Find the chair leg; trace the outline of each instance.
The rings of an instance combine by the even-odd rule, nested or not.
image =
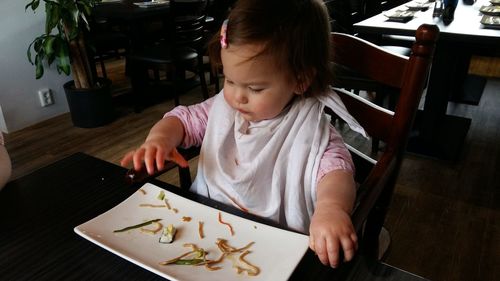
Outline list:
[[[101,71],[104,78],[107,78],[107,74],[105,66],[105,63],[102,55],[99,55],[98,59],[101,67]]]
[[[143,92],[146,87],[148,76],[147,69],[140,68],[139,66],[135,67],[130,67],[130,74],[132,89],[132,98],[134,105],[134,113],[140,113],[144,107],[144,96],[141,96],[141,92]]]
[[[382,192],[373,209],[370,213],[366,221],[363,236],[362,246],[365,253],[376,258],[380,257],[379,256],[379,237],[388,211],[388,207],[390,203],[395,185],[398,173],[396,171],[391,177],[386,184],[387,186]]]
[[[181,86],[184,82],[185,78],[185,69],[181,67],[175,67],[173,70],[173,76],[174,74],[173,81],[174,81],[172,85],[174,99],[174,103],[175,107],[180,105],[180,101],[179,97],[181,93],[185,90],[181,88]]]
[[[179,166],[178,168],[179,174],[180,185],[182,189],[189,189],[192,183],[191,178],[189,167],[185,168],[183,168]]]

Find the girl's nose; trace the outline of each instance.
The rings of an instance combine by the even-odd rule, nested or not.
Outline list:
[[[246,104],[248,101],[248,99],[246,95],[244,90],[242,89],[237,89],[235,92],[235,99],[237,103],[242,104]]]

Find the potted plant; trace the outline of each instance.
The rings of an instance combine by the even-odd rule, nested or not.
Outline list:
[[[85,36],[90,30],[89,21],[92,15],[92,10],[98,0],[32,0],[25,6],[25,10],[30,8],[35,12],[40,6],[41,2],[45,2],[45,32],[34,39],[28,47],[27,54],[29,62],[35,66],[37,80],[44,75],[44,66],[55,64],[58,72],[68,75],[72,74],[73,80],[68,82],[64,86],[73,124],[78,127],[95,127],[104,125],[113,120],[114,116],[110,86],[111,82],[107,79],[98,78],[93,64],[88,54],[89,47],[86,43]],[[33,61],[32,51],[35,55]]]

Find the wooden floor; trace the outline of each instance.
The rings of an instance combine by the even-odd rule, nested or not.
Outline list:
[[[452,163],[435,160],[409,154],[405,159],[386,224],[391,236],[392,242],[385,260],[389,264],[433,280],[500,280],[500,176],[500,90],[500,79],[491,78],[487,85],[479,106],[461,105],[450,106],[449,113],[472,118],[472,124],[459,161]],[[124,101],[117,108],[119,117],[112,123],[102,128],[86,129],[73,127],[68,113],[17,132],[6,135],[7,148],[12,158],[13,166],[13,178],[20,177],[38,168],[76,152],[80,151],[117,164],[126,151],[139,145],[144,139],[152,125],[167,111],[173,107],[173,101],[166,101],[137,114],[133,113],[130,106]],[[181,97],[181,103],[186,104],[201,100],[201,94],[195,90],[191,94]],[[164,175],[160,179],[175,184],[179,183],[173,172]],[[118,80],[122,91],[127,80]],[[120,70],[112,69],[114,75],[121,75]]]

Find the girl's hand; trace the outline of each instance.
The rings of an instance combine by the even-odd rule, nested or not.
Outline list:
[[[148,175],[153,175],[156,171],[160,171],[164,169],[165,161],[168,160],[172,161],[183,167],[188,167],[188,162],[177,152],[176,147],[181,144],[181,142],[184,137],[184,128],[180,120],[175,117],[167,117],[161,119],[153,126],[148,135],[145,142],[136,150],[128,152],[121,161],[121,165],[125,167],[132,161],[134,170],[138,171],[142,170],[145,164]]]
[[[344,257],[344,261],[350,261],[353,257],[357,248],[357,237],[349,215],[347,212],[337,206],[321,205],[322,206],[317,206],[311,221],[310,230],[310,247],[318,256],[321,262],[325,265],[329,265],[332,267],[337,267],[341,261],[340,260],[340,249],[342,249]]]
[[[172,161],[182,167],[188,167],[188,162],[179,153],[175,147],[165,147],[164,143],[158,140],[153,139],[149,139],[136,150],[128,152],[121,161],[121,165],[125,167],[132,161],[133,163],[134,170],[138,171],[142,170],[144,163],[148,174],[153,175],[156,171],[160,171],[164,169],[165,161],[168,160]]]

